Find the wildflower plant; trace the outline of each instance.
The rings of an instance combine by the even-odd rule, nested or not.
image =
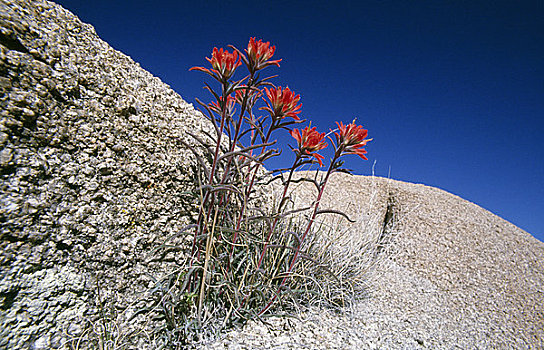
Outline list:
[[[199,208],[193,224],[186,227],[183,232],[191,237],[192,243],[187,263],[169,281],[166,291],[161,297],[169,338],[181,343],[197,341],[208,331],[212,333],[234,324],[265,315],[286,306],[285,300],[297,300],[297,293],[308,293],[308,277],[296,269],[300,261],[305,260],[322,267],[319,261],[313,260],[305,242],[318,215],[324,212],[342,214],[333,210],[319,210],[319,204],[330,175],[337,171],[343,171],[341,157],[353,153],[365,159],[368,132],[359,125],[338,123],[338,128],[328,134],[334,134],[335,139],[311,126],[300,128],[292,128],[306,121],[301,119],[301,97],[288,87],[275,86],[266,71],[280,66],[281,59],[273,59],[276,47],[252,37],[243,52],[232,46],[227,49],[213,49],[211,58],[206,58],[212,68],[196,67],[189,69],[206,73],[217,83],[215,88],[206,83],[204,88],[212,94],[212,102],[197,101],[214,128],[214,133],[200,136],[189,134],[195,142],[182,141],[193,153],[199,164],[198,187],[193,195]],[[327,167],[323,180],[306,179],[315,185],[318,197],[310,208],[294,209],[289,205],[292,184],[301,180],[293,180],[294,171],[314,165],[318,168]],[[265,161],[282,153],[275,147],[274,134],[287,130],[294,139],[294,161],[290,167],[277,171],[267,172],[263,165]],[[281,196],[266,210],[262,198],[262,184],[279,182]],[[324,163],[325,157],[318,153],[327,148],[330,141],[335,153],[328,164]],[[309,213],[307,223],[295,219],[303,209]],[[238,75],[244,66],[246,72]]]

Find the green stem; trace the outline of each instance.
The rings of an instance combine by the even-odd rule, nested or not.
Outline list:
[[[300,250],[305,239],[310,230],[315,219],[317,215],[318,210],[321,198],[324,192],[325,187],[330,175],[334,170],[336,161],[339,157],[341,153],[337,151],[330,165],[322,184],[316,200],[313,213],[305,231],[300,241],[285,277],[283,278],[281,283],[273,297],[267,304],[258,314],[259,316],[266,312],[277,298],[278,297],[282,287],[284,286],[286,281],[293,269],[298,257]]]
[[[298,167],[297,164],[300,159],[300,155],[298,155],[290,171],[287,181],[284,185],[284,190],[281,198],[279,203],[278,210],[277,214],[269,231],[266,237],[264,246],[257,265],[256,270],[257,270],[261,267],[262,263],[264,257],[269,244],[270,238],[275,229],[280,217],[281,210],[281,206],[285,198],[292,179],[293,172]]]
[[[233,244],[232,249],[230,254],[231,258],[234,249],[234,245],[236,242],[238,236],[238,232],[240,229],[242,220],[246,209],[247,209],[247,205],[252,188],[253,187],[260,164],[256,164],[256,165],[253,171],[249,185],[244,195],[244,201],[238,217],[234,234],[233,239]],[[268,141],[275,126],[273,123],[267,133],[264,143],[268,143]],[[261,150],[261,154],[263,154],[267,146],[263,146]]]

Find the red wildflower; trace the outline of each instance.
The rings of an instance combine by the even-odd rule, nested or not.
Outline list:
[[[324,157],[316,153],[317,152],[327,147],[329,145],[322,140],[325,138],[325,133],[319,133],[315,127],[310,129],[311,126],[309,126],[302,130],[296,129],[290,131],[291,136],[297,140],[298,146],[298,150],[301,155],[311,156],[315,157],[321,166],[323,166],[322,160]]]
[[[279,63],[282,59],[272,61],[268,61],[274,54],[275,50],[275,46],[270,47],[270,42],[262,42],[262,40],[256,41],[255,38],[250,38],[247,49],[244,51],[247,53],[250,64],[250,66],[255,68],[257,70],[264,68],[270,65],[275,65],[279,67]]]
[[[189,70],[197,70],[202,71],[211,75],[217,74],[222,80],[227,80],[233,75],[236,68],[241,65],[239,54],[235,51],[230,54],[227,50],[219,49],[218,50],[215,46],[212,53],[212,58],[206,58],[212,65],[213,69],[210,70],[203,67],[193,67]]]
[[[344,126],[342,122],[338,123],[337,121],[339,132],[334,132],[336,138],[337,144],[337,148],[341,153],[346,154],[354,154],[359,155],[362,159],[367,160],[367,158],[363,155],[367,153],[367,151],[361,147],[364,147],[371,139],[364,139],[368,136],[368,131],[361,126],[355,125],[354,121],[350,124]]]
[[[244,97],[248,88],[244,85],[241,85],[239,89],[236,90],[235,95],[235,99],[236,103],[242,105]],[[261,91],[255,88],[254,88],[249,91],[248,100],[248,102],[251,106],[253,101],[254,104],[254,100],[262,95]]]
[[[281,87],[274,88],[269,89],[265,87],[266,94],[271,103],[265,101],[268,107],[264,107],[261,109],[267,110],[271,114],[274,119],[282,119],[286,117],[291,117],[297,120],[299,120],[298,116],[296,115],[300,113],[301,104],[298,103],[300,99],[300,95],[296,95],[287,87],[282,91]]]
[[[234,108],[235,99],[232,95],[228,95],[226,101],[226,105],[224,105],[222,96],[221,98],[220,96],[220,101],[219,105],[217,101],[212,102],[208,105],[212,111],[217,112],[215,113],[221,114],[222,109],[225,108],[228,115],[229,114],[230,115]]]

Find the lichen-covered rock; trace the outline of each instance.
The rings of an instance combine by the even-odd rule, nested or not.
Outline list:
[[[58,5],[46,1],[0,0],[0,315],[0,348],[56,348],[82,331],[86,324],[94,322],[99,316],[98,300],[107,299],[123,309],[150,286],[151,276],[165,273],[182,258],[180,253],[173,253],[161,262],[151,261],[150,252],[185,225],[186,200],[181,193],[188,180],[193,155],[180,143],[182,139],[190,143],[185,132],[211,131],[211,125],[175,92],[128,57],[99,39],[92,27]]]

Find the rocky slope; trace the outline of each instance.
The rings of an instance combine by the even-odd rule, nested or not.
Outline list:
[[[315,309],[302,314],[299,320],[272,319],[272,329],[256,323],[231,333],[222,341],[209,345],[209,349],[231,348],[236,349],[531,349],[543,349],[544,343],[544,244],[517,227],[474,204],[436,188],[381,178],[336,174],[330,183],[323,199],[323,207],[339,208],[358,220],[353,226],[341,221],[339,226],[352,236],[341,243],[345,247],[365,234],[387,244],[375,266],[369,279],[370,293],[341,313]],[[313,201],[312,188],[302,186],[298,191],[300,205]],[[383,235],[374,236],[384,227]]]
[[[182,227],[191,205],[181,193],[190,184],[192,155],[180,142],[188,132],[210,131],[210,127],[196,111],[164,83],[139,67],[135,62],[99,39],[93,28],[59,6],[43,0],[0,0],[0,316],[0,348],[67,348],[104,317],[103,303],[111,306],[106,316],[126,334],[140,326],[141,319],[126,323],[132,304],[153,285],[153,279],[164,275],[181,262],[181,252],[171,251],[158,261],[151,252]],[[372,242],[372,270],[368,270],[369,292],[341,314],[319,309],[308,310],[299,320],[272,319],[272,329],[256,323],[232,332],[208,348],[252,349],[256,348],[365,349],[544,348],[544,265],[544,244],[523,231],[472,203],[438,189],[379,178],[337,175],[330,184],[322,205],[343,210],[358,221],[352,225],[326,217],[324,225],[334,225],[333,237],[338,255],[358,257],[354,242]],[[312,201],[312,189],[302,186],[296,191],[299,205]],[[142,335],[138,343],[128,341],[127,348],[154,348]],[[171,244],[184,243],[179,236]]]
[[[162,263],[151,261],[150,252],[184,224],[186,200],[181,194],[187,181],[191,154],[180,142],[188,129],[196,133],[212,129],[201,116],[175,92],[128,57],[99,39],[92,27],[58,5],[45,1],[0,1],[0,170],[1,174],[0,209],[0,348],[56,347],[72,336],[76,336],[98,316],[97,300],[108,300],[122,309],[151,284],[151,278],[163,274],[180,256],[173,253]]]

